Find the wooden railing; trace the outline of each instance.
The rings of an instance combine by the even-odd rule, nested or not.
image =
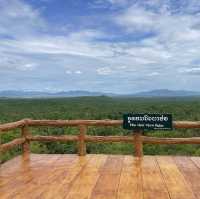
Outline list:
[[[135,147],[135,156],[140,157],[143,155],[143,144],[200,144],[200,137],[182,138],[163,138],[143,136],[143,132],[141,131],[135,132],[129,136],[95,136],[87,135],[87,127],[92,126],[118,126],[122,125],[122,120],[37,120],[26,119],[15,122],[3,124],[0,124],[0,135],[10,130],[17,128],[21,128],[21,138],[14,139],[14,140],[4,144],[0,144],[0,153],[4,152],[18,145],[22,145],[23,153],[26,154],[30,153],[30,141],[53,142],[57,141],[62,142],[73,141],[78,142],[78,153],[81,157],[86,154],[86,142],[127,142],[132,143]],[[63,127],[71,126],[78,127],[80,132],[78,136],[74,135],[52,136],[42,136],[38,135],[34,136],[31,133],[29,127],[40,127],[40,126]],[[189,129],[200,128],[200,121],[175,121],[172,126],[176,129]]]

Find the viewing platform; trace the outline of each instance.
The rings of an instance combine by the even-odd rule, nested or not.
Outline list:
[[[109,136],[87,135],[87,128],[90,126],[117,126],[122,125],[122,120],[37,120],[25,119],[20,121],[4,124],[0,124],[0,135],[12,132],[7,132],[17,128],[21,128],[21,136],[7,143],[0,143],[0,155],[9,150],[19,145],[22,147],[23,154],[12,159],[0,165],[0,199],[83,199],[200,199],[200,157],[168,156],[143,156],[143,144],[200,144],[200,137],[180,138],[164,138],[144,136],[142,131],[135,132],[128,135]],[[87,142],[124,142],[133,144],[134,155],[119,155],[87,154],[86,145]],[[78,155],[64,154],[32,154],[30,148],[30,143],[35,141],[44,142],[77,142]],[[79,135],[35,135],[31,133],[32,128],[36,128],[41,126],[52,127],[64,127],[71,126],[79,129]],[[173,121],[173,128],[181,128],[189,129],[200,128],[200,121]]]
[[[64,154],[60,155],[52,154],[31,154],[27,157],[19,156],[1,165],[0,174],[0,198],[5,199],[37,199],[35,198],[47,199],[133,199],[200,199],[200,157],[183,157],[161,156],[143,156],[143,158],[139,158],[127,155],[89,155],[83,156]]]

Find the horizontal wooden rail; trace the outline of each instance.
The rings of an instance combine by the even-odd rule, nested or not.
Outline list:
[[[117,126],[122,125],[123,121],[121,120],[33,120],[27,119],[27,124],[30,126],[53,126],[57,127],[74,126],[84,125],[89,126]],[[178,129],[179,128],[200,128],[200,121],[174,121],[173,123],[173,127]]]
[[[173,123],[173,127],[176,129],[180,129],[178,128],[183,129],[189,129],[200,128],[200,121],[175,121]]]
[[[23,144],[25,142],[25,138],[17,138],[7,143],[1,145],[0,147],[0,151],[3,152],[4,152],[11,149],[16,146],[19,145]]]
[[[5,132],[2,131],[7,131],[17,128],[19,128],[25,125],[25,120],[20,120],[20,121],[8,123],[2,124],[0,124],[0,134]]]
[[[164,138],[152,137],[142,136],[143,143],[150,144],[200,144],[200,137],[196,137],[184,138]]]
[[[152,137],[142,136],[142,142],[146,144],[200,144],[200,137],[182,138],[164,138]],[[124,142],[131,143],[134,141],[134,137],[132,136],[94,136],[86,135],[85,137],[85,141],[88,142]],[[68,135],[64,135],[66,136],[30,136],[26,138],[30,141],[38,141],[51,142],[53,141],[58,142],[77,141],[79,140],[78,136]]]
[[[57,142],[57,141],[61,142],[74,141],[78,141],[78,136],[70,135],[65,135],[61,136],[29,136],[26,138],[30,141],[39,141],[50,142],[54,141]]]
[[[78,126],[82,125],[91,126],[118,126],[122,124],[122,121],[120,120],[27,120],[27,124],[30,126],[53,126],[57,127],[74,126]]]
[[[131,136],[91,136],[87,135],[86,137],[85,135],[85,141],[90,142],[133,142],[134,140],[135,139]]]

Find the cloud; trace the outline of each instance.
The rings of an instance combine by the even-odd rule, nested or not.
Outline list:
[[[150,77],[157,76],[161,73],[157,72],[152,72],[146,75]]]
[[[82,71],[78,70],[77,70],[73,73],[78,74],[82,74]]]
[[[29,34],[35,34],[41,30],[41,29],[45,29],[46,24],[42,17],[40,15],[39,9],[33,9],[30,5],[19,0],[9,0],[5,1],[1,1],[0,4],[0,39],[2,35],[10,35],[12,38],[29,36]]]
[[[68,70],[66,70],[65,73],[68,74],[72,74],[72,71]]]
[[[179,69],[179,72],[182,73],[193,75],[200,75],[200,67],[196,67],[192,68],[183,68]]]
[[[96,0],[91,3],[89,3],[90,8],[95,9],[106,9],[104,8],[110,9],[114,9],[127,7],[130,3],[131,5],[132,0]]]
[[[101,67],[103,68],[98,68],[97,71],[98,74],[101,75],[108,75],[112,73],[112,72],[111,68],[107,67]]]

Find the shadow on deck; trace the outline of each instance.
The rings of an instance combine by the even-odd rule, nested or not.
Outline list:
[[[48,198],[57,199],[65,198],[70,199],[138,199],[144,198],[147,199],[200,199],[200,157],[183,157],[161,156],[145,156],[142,158],[137,158],[132,156],[112,155],[89,155],[81,157],[76,155],[62,155],[32,154],[27,157],[19,156],[1,165],[0,172],[0,198],[4,199],[8,198],[23,199],[40,198],[44,199]]]

